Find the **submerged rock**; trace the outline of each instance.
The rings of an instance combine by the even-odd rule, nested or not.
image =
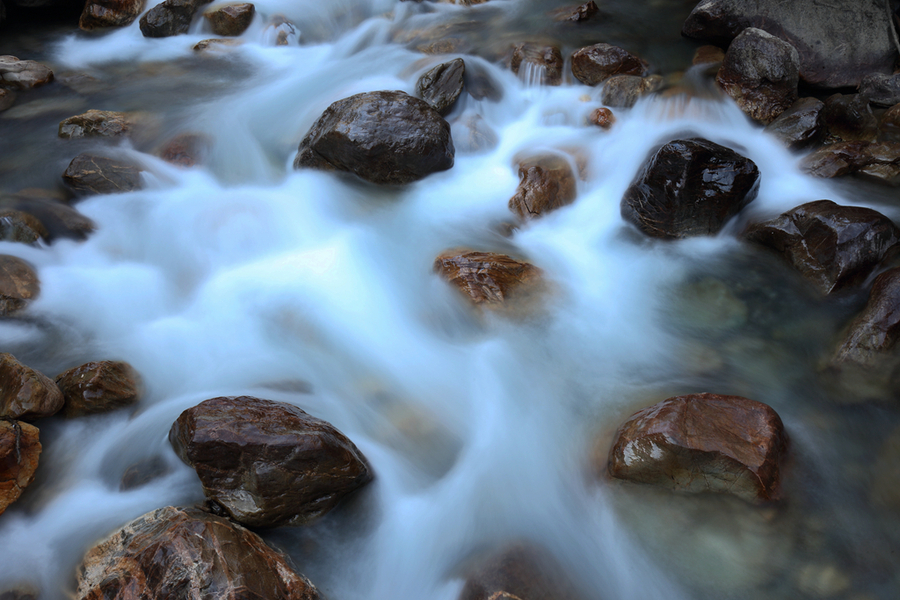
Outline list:
[[[572,582],[554,557],[542,549],[528,543],[520,542],[512,544],[492,554],[474,557],[470,561],[472,567],[460,594],[457,600],[579,600],[579,596]]]
[[[65,184],[73,191],[79,194],[107,194],[133,191],[144,187],[140,169],[132,164],[102,156],[86,153],[82,153],[72,160],[62,177]]]
[[[564,63],[559,48],[552,46],[546,46],[530,43],[523,43],[515,46],[510,62],[510,69],[519,76],[525,68],[535,69],[532,74],[535,78],[534,82],[542,85],[559,86],[562,81],[562,72]]]
[[[810,174],[819,177],[830,178],[853,174],[858,174],[888,185],[900,185],[900,143],[896,142],[841,142],[825,146],[805,157],[801,163],[801,168]]]
[[[615,117],[611,110],[605,107],[601,107],[593,110],[588,117],[588,121],[589,123],[600,127],[604,129],[610,128],[615,122]]]
[[[125,525],[87,552],[77,574],[78,579],[75,597],[80,600],[130,600],[156,598],[172,598],[195,600],[214,598],[231,599],[256,599],[319,600],[318,591],[306,578],[295,573],[283,556],[268,546],[259,536],[225,519],[194,508],[165,507],[150,512]]]
[[[646,62],[619,47],[604,43],[600,43],[577,50],[571,55],[571,66],[572,72],[576,79],[585,84],[591,86],[597,85],[616,75],[633,75],[642,77],[646,75],[648,66]]]
[[[39,439],[39,430],[34,426],[16,421],[15,420],[0,420],[0,516],[8,506],[18,499],[24,489],[33,481],[42,449]]]
[[[648,77],[642,77],[631,75],[617,75],[607,79],[603,86],[600,100],[607,106],[623,108],[630,108],[634,106],[640,97],[656,92],[662,87],[663,81],[659,75],[652,75]]]
[[[530,160],[520,161],[518,170],[520,181],[515,194],[509,201],[509,207],[521,220],[529,220],[540,216],[545,213],[570,204],[575,200],[577,191],[575,177],[567,160],[559,156],[549,155]]]
[[[781,140],[789,148],[795,150],[804,148],[818,142],[824,134],[824,129],[822,115],[825,104],[816,98],[806,97],[798,100],[766,126],[765,131],[771,133]]]
[[[47,237],[47,230],[36,217],[27,213],[11,209],[0,208],[0,241],[9,241],[30,244],[36,243],[39,239]]]
[[[440,64],[431,69],[419,78],[416,87],[417,96],[424,100],[441,115],[445,115],[450,111],[463,90],[465,71],[465,64],[463,59],[458,58],[449,62]]]
[[[123,27],[132,23],[143,11],[147,0],[87,0],[79,20],[79,28],[83,30],[90,30],[100,28]]]
[[[65,398],[65,404],[61,414],[66,417],[76,417],[105,412],[132,405],[139,400],[139,376],[127,362],[107,361],[87,363],[59,374],[56,378],[56,383]]]
[[[370,481],[372,474],[364,456],[343,434],[327,422],[314,418],[293,405],[244,396],[233,398],[222,397],[207,400],[183,412],[169,431],[169,440],[181,459],[196,470],[208,499],[221,506],[230,517],[243,524],[254,527],[304,524],[322,516],[336,506],[344,497]]]
[[[251,23],[255,14],[255,6],[250,3],[239,3],[235,4],[231,4],[206,11],[204,15],[216,35],[225,36],[238,36],[245,32]]]
[[[129,134],[131,127],[126,113],[110,111],[89,110],[85,113],[64,119],[59,125],[58,135],[62,138],[105,137],[112,137]]]
[[[743,397],[701,393],[670,398],[635,413],[618,430],[606,467],[611,477],[656,485],[680,491],[730,493],[749,501],[780,500],[780,466],[787,447],[787,436],[780,418],[770,406]]]
[[[40,285],[36,273],[26,262],[16,257],[8,255],[0,255],[0,316],[12,315],[25,308],[30,301],[37,297],[40,290]]]
[[[434,271],[461,290],[475,304],[499,305],[507,301],[512,296],[540,282],[541,270],[529,263],[518,261],[506,255],[487,252],[463,251],[449,251],[438,256],[434,263]]]
[[[53,80],[53,72],[46,65],[32,60],[21,60],[14,56],[3,54],[0,58],[0,87],[25,90],[44,85]]]
[[[10,354],[3,352],[0,356],[0,418],[5,418],[30,421],[53,415],[63,407],[63,395],[53,380],[34,369],[23,364]]]
[[[167,162],[187,167],[205,163],[211,149],[212,141],[207,135],[196,133],[184,133],[176,136],[167,142],[160,150],[158,155]]]

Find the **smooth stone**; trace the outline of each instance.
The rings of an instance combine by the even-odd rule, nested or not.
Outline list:
[[[0,208],[0,241],[7,241],[18,242],[28,244],[35,244],[41,239],[47,237],[48,234],[46,229],[37,218],[30,214],[18,210]]]
[[[250,3],[237,3],[211,9],[206,11],[203,16],[206,18],[214,34],[222,36],[238,36],[245,32],[250,25],[255,15],[255,6]]]
[[[132,164],[102,156],[86,153],[82,153],[72,160],[62,177],[65,184],[74,192],[81,195],[90,194],[108,194],[134,191],[143,187],[143,181],[140,169]]]
[[[37,275],[28,263],[16,257],[8,255],[0,255],[0,316],[7,316],[12,315],[24,309],[30,301],[38,296],[40,289],[40,285]]]
[[[56,383],[65,398],[65,404],[62,410],[62,415],[69,418],[107,412],[135,404],[140,399],[140,377],[128,363],[119,361],[98,361],[87,363],[59,374],[56,378]]]
[[[631,75],[643,77],[647,74],[648,66],[646,62],[623,49],[619,47],[604,43],[600,43],[577,50],[571,56],[571,65],[572,73],[578,81],[590,86],[595,86],[616,75]]]
[[[555,558],[543,549],[527,542],[514,542],[491,553],[482,553],[469,559],[468,575],[464,586],[457,600],[577,600],[581,599],[572,582]]]
[[[663,79],[657,75],[652,75],[648,77],[642,77],[631,75],[615,75],[606,80],[603,86],[601,94],[601,102],[607,106],[619,108],[632,108],[641,97],[654,93],[662,87]]]

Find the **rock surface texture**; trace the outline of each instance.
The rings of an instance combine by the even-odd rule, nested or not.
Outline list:
[[[579,596],[571,582],[555,559],[543,550],[520,541],[492,554],[475,558],[473,568],[457,600],[577,600]]]
[[[510,69],[518,75],[524,75],[527,68],[531,70],[526,78],[529,82],[544,85],[559,86],[562,81],[562,74],[564,62],[558,47],[527,43],[523,43],[515,46],[510,62]]]
[[[64,372],[56,377],[56,383],[64,396],[65,404],[61,414],[66,417],[77,417],[90,414],[101,413],[132,405],[139,400],[139,376],[127,362],[113,361],[98,361],[88,363]]]
[[[40,285],[36,273],[26,262],[16,257],[7,255],[0,255],[0,317],[14,314],[26,307],[29,302],[39,295]]]
[[[808,97],[799,99],[766,126],[765,130],[778,138],[789,148],[794,150],[801,149],[814,144],[820,140],[824,134],[824,127],[822,117],[824,103],[816,98]]]
[[[0,515],[4,512],[8,506],[18,499],[24,489],[33,481],[42,447],[39,441],[39,430],[32,425],[11,420],[0,420]]]
[[[73,159],[62,176],[64,183],[77,194],[85,195],[90,194],[107,194],[127,192],[139,189],[143,187],[141,172],[135,165],[106,157],[87,153],[82,153]]]
[[[520,180],[516,193],[509,201],[509,207],[522,221],[538,217],[545,213],[570,204],[575,201],[577,190],[575,177],[570,165],[564,158],[553,155],[520,162],[518,171]]]
[[[1,353],[0,358],[0,418],[7,418],[31,421],[32,420],[53,415],[63,407],[63,396],[56,384],[50,378],[18,361],[15,357],[8,353]]]
[[[47,231],[38,219],[32,215],[21,211],[0,208],[0,241],[9,241],[30,244],[36,243],[40,239],[47,236]]]
[[[476,304],[500,305],[512,295],[538,282],[541,271],[536,267],[528,263],[518,261],[506,255],[484,252],[451,251],[444,253],[437,257],[434,263],[434,271],[456,286]]]
[[[442,116],[447,114],[452,108],[464,88],[465,64],[463,60],[458,58],[446,63],[439,64],[421,76],[417,82],[416,91],[418,97],[424,100]]]
[[[577,50],[571,55],[571,67],[573,75],[581,82],[590,86],[595,86],[616,75],[633,75],[642,77],[646,75],[648,66],[646,62],[619,47],[604,43],[600,43]]]
[[[615,75],[605,81],[601,94],[601,101],[607,106],[623,108],[632,108],[641,97],[656,92],[662,87],[663,81],[659,75],[652,75],[648,77],[641,77],[633,75]]]
[[[58,135],[62,138],[103,137],[113,137],[127,134],[131,127],[125,113],[109,111],[90,110],[85,113],[64,119],[59,126]]]
[[[79,20],[79,29],[86,30],[114,27],[123,27],[132,23],[143,11],[147,0],[88,0],[84,7]]]
[[[307,523],[330,511],[346,496],[372,479],[370,469],[363,455],[342,433],[328,423],[311,416],[293,405],[244,396],[233,398],[222,397],[207,400],[181,414],[170,430],[169,439],[179,457],[197,471],[207,498],[219,505],[237,522],[254,527],[267,527]]]
[[[814,176],[828,178],[857,174],[876,181],[890,185],[900,185],[900,142],[875,142],[853,141],[835,143],[823,147],[806,156],[801,163],[801,168]]]
[[[199,6],[208,2],[210,0],[167,0],[155,6],[142,16],[140,20],[140,29],[144,37],[167,37],[187,33],[190,27],[193,17]]]
[[[33,60],[21,60],[14,56],[3,54],[0,58],[0,87],[25,90],[44,85],[53,80],[53,72],[46,66]]]
[[[211,26],[213,33],[222,36],[239,36],[248,28],[252,21],[255,14],[255,6],[250,3],[239,3],[209,10],[203,14]]]
[[[900,335],[900,267],[885,271],[875,279],[865,308],[852,322],[846,336],[836,352],[833,362],[836,364],[849,363],[861,366],[877,366],[881,358],[894,348]]]
[[[883,107],[890,107],[900,103],[900,73],[892,75],[876,74],[867,75],[861,82],[859,89],[859,93],[868,100],[870,104]]]
[[[772,408],[762,403],[741,397],[701,393],[670,398],[635,413],[618,430],[607,462],[608,472],[612,477],[665,487],[680,491],[730,493],[749,501],[779,500],[781,464],[787,445],[787,438],[781,419]]]
[[[404,184],[419,180],[432,173],[449,169],[454,165],[454,149],[448,123],[424,101],[399,91],[379,91],[355,95],[332,104],[313,125],[300,144],[293,168],[310,167],[329,170],[334,169],[352,173],[370,182],[381,184]]]
[[[88,551],[78,571],[76,598],[80,600],[125,600],[152,599],[205,600],[209,599],[234,600],[282,599],[287,600],[317,600],[321,597],[315,587],[305,578],[294,572],[281,554],[271,548],[257,535],[224,519],[193,508],[164,507],[146,514],[130,522]]]

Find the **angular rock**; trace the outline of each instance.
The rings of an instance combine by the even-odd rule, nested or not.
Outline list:
[[[26,423],[10,420],[0,420],[0,515],[19,497],[24,489],[33,481],[42,447],[39,441],[39,430],[35,427]]]
[[[879,74],[878,73],[865,76],[860,84],[859,91],[860,95],[867,99],[870,104],[883,107],[890,107],[900,103],[900,73],[892,75]]]
[[[250,26],[255,14],[255,6],[250,3],[240,3],[236,4],[232,4],[211,10],[206,11],[204,15],[216,35],[227,36],[239,36]]]
[[[852,322],[844,339],[834,356],[833,364],[849,363],[861,366],[878,366],[879,360],[894,347],[900,334],[900,267],[889,270],[879,275],[874,282],[865,308]]]
[[[842,142],[825,146],[805,157],[801,163],[801,168],[812,175],[819,177],[829,178],[853,174],[859,174],[889,185],[900,185],[900,142]]]
[[[588,117],[588,122],[604,129],[607,129],[615,123],[615,115],[607,108],[601,107],[593,110]]]
[[[780,499],[781,491],[780,479],[781,463],[787,448],[787,437],[781,419],[773,409],[765,404],[742,397],[701,393],[670,398],[635,413],[619,428],[606,466],[611,477],[642,483],[647,483],[680,491],[730,493],[749,501],[767,501]]]
[[[36,217],[27,213],[15,210],[0,208],[0,241],[9,241],[30,244],[34,244],[40,239],[48,236],[46,229]]]
[[[114,137],[128,134],[131,127],[126,113],[110,111],[89,110],[85,113],[64,119],[59,125],[58,136],[62,138],[105,137]]]
[[[869,276],[900,238],[900,231],[891,220],[875,210],[861,207],[841,206],[829,200],[821,200],[801,205],[772,220],[751,225],[744,236],[751,241],[767,246],[777,251],[797,270],[826,294],[860,284]]]
[[[230,517],[243,524],[254,527],[267,527],[307,523],[327,513],[347,495],[370,481],[372,476],[365,458],[349,439],[328,423],[313,417],[293,405],[243,396],[235,398],[221,397],[207,400],[181,414],[169,431],[169,439],[178,456],[196,470],[208,499],[221,506]]]
[[[542,85],[559,86],[562,81],[562,72],[564,64],[559,48],[552,46],[546,46],[530,43],[523,43],[515,46],[510,62],[510,69],[518,75],[524,75],[529,83],[534,83]]]
[[[589,20],[597,14],[598,8],[595,2],[592,0],[588,2],[577,6],[570,6],[557,9],[551,13],[555,21],[560,22],[566,22],[579,23]]]
[[[545,213],[570,204],[575,201],[577,190],[575,177],[569,164],[563,157],[549,155],[519,162],[519,175],[520,181],[516,192],[509,202],[509,209],[524,221],[538,217]]]
[[[16,97],[14,93],[9,90],[4,89],[0,87],[0,112],[4,111],[13,106],[15,102]]]
[[[734,216],[755,197],[758,187],[759,171],[753,162],[730,149],[704,139],[673,140],[663,146],[652,156],[624,195],[621,205],[623,217],[649,236],[673,239],[702,235],[712,235],[721,230],[727,220]]]
[[[83,30],[91,30],[100,28],[123,27],[132,23],[143,11],[147,0],[88,0],[84,7],[79,20],[79,28]]]
[[[456,286],[476,304],[498,305],[504,303],[512,296],[540,282],[541,271],[533,265],[515,260],[507,255],[486,252],[462,251],[449,251],[438,256],[434,263],[434,271]]]
[[[827,134],[826,143],[832,143],[846,141],[875,141],[878,135],[878,122],[869,107],[867,99],[860,94],[833,94],[825,100],[822,115],[822,119]]]
[[[26,307],[29,302],[39,295],[40,285],[36,273],[26,262],[16,257],[7,255],[0,255],[0,316],[12,315]]]
[[[464,587],[457,600],[576,600],[580,598],[572,582],[552,555],[542,549],[527,543],[519,541],[489,555],[475,557]]]
[[[789,148],[793,150],[802,149],[818,142],[824,136],[824,129],[822,115],[825,103],[815,98],[807,97],[800,99],[766,126],[765,130],[778,138]]]
[[[128,363],[117,361],[90,362],[62,373],[56,377],[56,383],[64,396],[65,404],[62,410],[63,416],[70,418],[111,411],[135,404],[139,399],[139,376]]]
[[[53,72],[46,66],[35,61],[27,60],[22,60],[10,55],[1,55],[0,60],[0,87],[25,90],[46,84],[53,80]]]
[[[56,384],[51,379],[39,372],[21,363],[8,353],[0,353],[0,418],[6,418],[30,421],[53,415],[63,407],[63,396]]]
[[[144,187],[140,169],[131,164],[101,156],[86,153],[82,153],[72,160],[62,177],[65,184],[77,194],[102,194],[119,193],[133,191]]]
[[[399,91],[379,91],[355,95],[331,104],[313,125],[300,144],[293,168],[311,167],[322,169],[335,169],[352,173],[370,182],[381,184],[405,184],[421,179],[432,173],[449,169],[454,165],[454,151],[449,124],[425,102]]]
[[[199,6],[208,2],[210,0],[167,0],[155,6],[142,16],[140,20],[140,29],[144,37],[167,37],[187,33],[195,13]]]
[[[572,72],[576,79],[585,84],[591,86],[597,85],[616,75],[631,75],[643,77],[647,74],[648,66],[646,62],[619,47],[604,43],[600,43],[577,50],[571,55],[571,66]]]
[[[315,587],[304,577],[295,573],[283,556],[268,546],[259,536],[225,519],[194,508],[164,507],[146,514],[125,525],[87,552],[77,574],[77,590],[75,596],[78,600],[125,600],[175,598],[184,600],[227,599],[255,599],[317,600],[321,597]]]
[[[601,94],[601,100],[605,105],[620,108],[632,108],[640,97],[656,92],[662,87],[663,81],[662,77],[654,75],[644,78],[632,75],[617,75],[605,80]]]
[[[418,79],[416,86],[417,96],[425,101],[441,115],[446,115],[452,108],[462,91],[464,86],[465,64],[463,59],[458,58],[449,62],[438,65],[427,72]]]

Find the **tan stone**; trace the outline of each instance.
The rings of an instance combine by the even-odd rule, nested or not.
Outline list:
[[[35,272],[26,262],[16,257],[7,255],[0,255],[0,316],[11,315],[21,310],[39,294],[40,288],[39,281]]]
[[[39,430],[35,427],[26,423],[9,420],[0,420],[0,515],[4,512],[8,506],[18,499],[24,489],[33,481],[42,447],[39,441]]]

